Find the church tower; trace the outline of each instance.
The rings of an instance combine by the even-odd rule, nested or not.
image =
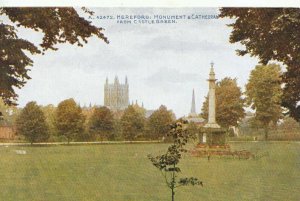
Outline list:
[[[195,95],[194,90],[193,88],[192,97],[191,110],[189,116],[194,117],[196,117],[197,116],[195,104]]]
[[[125,80],[125,84],[121,84],[117,76],[115,76],[114,83],[110,85],[107,77],[106,80],[104,87],[104,106],[105,106],[113,110],[123,110],[127,108],[129,104],[129,86],[127,76],[126,76]]]

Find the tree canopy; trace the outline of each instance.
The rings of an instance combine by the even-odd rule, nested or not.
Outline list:
[[[300,33],[299,29],[300,25],[300,8],[221,8],[220,17],[227,17],[235,19],[235,22],[229,25],[233,29],[229,41],[233,43],[239,42],[246,47],[242,50],[237,50],[238,55],[250,54],[252,56],[257,56],[262,64],[265,65],[270,61],[278,61],[287,66],[286,72],[283,73],[281,82],[285,84],[284,85],[282,100],[282,105],[289,109],[290,115],[300,122],[300,53]]]
[[[37,102],[28,102],[21,112],[17,119],[16,123],[17,133],[21,135],[25,136],[26,139],[32,143],[41,141],[45,141],[49,138],[48,127],[47,122],[46,124],[46,119],[43,112],[40,107],[35,103]]]
[[[160,138],[164,136],[168,133],[170,125],[173,121],[173,116],[172,112],[168,110],[166,106],[162,105],[159,108],[152,113],[148,120],[148,125],[149,133],[151,137],[156,139]]]
[[[281,75],[280,66],[275,64],[271,64],[269,65],[257,65],[254,70],[251,71],[250,77],[248,82],[246,85],[246,96],[247,103],[251,108],[255,110],[255,120],[261,124],[265,128],[266,132],[266,140],[268,136],[267,131],[268,127],[271,122],[276,123],[280,118],[282,114],[281,101],[282,96],[281,81]]]
[[[33,65],[33,61],[27,56],[27,52],[32,55],[37,54],[43,54],[47,49],[57,50],[56,44],[67,43],[83,46],[83,44],[88,42],[87,39],[92,36],[95,36],[103,40],[107,43],[109,42],[102,32],[104,29],[92,25],[89,21],[80,16],[74,8],[41,8],[19,7],[2,7],[0,10],[0,16],[7,16],[11,23],[0,21],[0,95],[5,103],[11,105],[15,104],[18,96],[15,91],[15,88],[22,88],[28,79],[30,79],[28,72]],[[23,38],[19,38],[17,33],[19,27],[30,29],[39,32],[43,33],[42,43],[37,46],[33,42]],[[86,9],[82,9],[87,13],[92,14],[92,12]]]
[[[57,130],[55,125],[56,111],[56,107],[54,105],[50,104],[49,105],[43,106],[42,105],[41,109],[43,112],[45,116],[46,121],[49,129],[49,133],[50,137],[58,136],[57,135]]]
[[[123,137],[127,140],[133,140],[139,136],[144,130],[145,122],[145,118],[142,114],[135,110],[133,106],[130,105],[124,112],[124,113],[121,118],[122,131]]]
[[[106,107],[99,107],[95,108],[89,120],[89,131],[94,134],[97,135],[98,135],[102,138],[111,139],[109,140],[113,139],[113,136],[112,136],[114,129],[114,120],[113,113]]]
[[[240,120],[245,116],[244,105],[245,100],[242,97],[241,87],[238,87],[236,79],[232,79],[232,78],[227,77],[216,83],[216,120],[221,126],[226,127],[233,126],[237,126],[239,120]],[[202,114],[203,118],[208,119],[208,97],[206,97],[204,104],[203,102],[202,110]]]
[[[68,142],[70,142],[70,140],[74,139],[78,136],[82,135],[83,131],[84,133],[84,128],[85,118],[80,107],[81,106],[78,106],[74,100],[75,99],[66,99],[58,104],[58,106],[56,110],[56,115],[55,122],[57,130],[59,135],[64,136],[67,138]]]
[[[4,104],[3,100],[0,97],[0,126],[2,125],[9,126],[13,126],[15,123],[16,119],[20,112],[20,108],[19,110],[16,106],[11,106]]]

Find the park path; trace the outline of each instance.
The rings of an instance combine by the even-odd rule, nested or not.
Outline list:
[[[66,142],[48,142],[34,143],[33,146],[45,146],[50,145],[48,146],[55,145],[91,145],[96,144],[94,145],[101,144],[142,144],[157,143],[161,143],[163,142],[158,140],[156,141],[106,141],[88,142],[70,142],[69,144]],[[16,143],[12,142],[9,142],[5,143],[0,143],[0,146],[30,146],[31,144],[32,143],[24,142],[20,142]]]

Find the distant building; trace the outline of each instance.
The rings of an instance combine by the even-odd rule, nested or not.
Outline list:
[[[146,118],[148,118],[156,111],[154,110],[146,110],[145,115]]]
[[[191,117],[197,117],[195,103],[195,97],[194,90],[193,88],[192,96],[191,111],[189,115]]]
[[[205,119],[202,118],[198,116],[196,112],[195,101],[195,97],[194,88],[192,94],[191,110],[188,116],[188,117],[183,118],[189,122],[192,122],[199,126],[203,126],[205,122]]]
[[[104,106],[105,106],[114,111],[119,110],[123,110],[127,108],[129,104],[129,86],[128,81],[126,76],[125,80],[125,84],[120,84],[118,77],[116,76],[113,84],[109,84],[108,78],[106,78],[106,82],[104,86]]]
[[[0,139],[11,140],[15,138],[15,128],[11,126],[0,126]]]

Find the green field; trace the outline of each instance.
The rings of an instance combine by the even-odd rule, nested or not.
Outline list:
[[[170,193],[159,172],[155,169],[147,158],[148,153],[159,153],[165,150],[167,144],[121,144],[119,145],[53,146],[43,147],[20,147],[16,146],[6,147],[0,147],[1,160],[0,167],[0,200],[7,201],[117,201],[161,201],[170,200]],[[291,201],[300,201],[300,143],[274,142],[251,142],[230,143],[233,149],[246,149],[265,157],[259,159],[243,160],[213,157],[211,161],[186,155],[182,161],[181,168],[185,176],[196,176],[204,182],[204,187],[181,187],[176,193],[175,200],[182,201]],[[26,154],[17,154],[15,150],[26,150]]]

